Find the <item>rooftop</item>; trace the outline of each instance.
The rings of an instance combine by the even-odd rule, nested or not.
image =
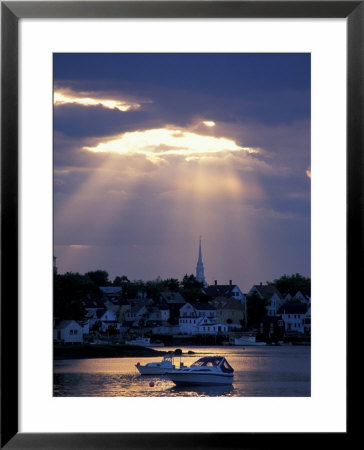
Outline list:
[[[307,306],[306,304],[294,303],[286,303],[281,306],[281,307],[278,312],[278,314],[306,314],[307,310]]]

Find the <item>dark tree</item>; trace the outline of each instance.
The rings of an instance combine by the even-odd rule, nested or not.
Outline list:
[[[207,302],[212,299],[202,291],[203,283],[198,281],[193,274],[189,275],[185,274],[181,283],[182,288],[181,290],[181,294],[186,301],[189,302],[194,301]]]
[[[82,302],[83,298],[88,295],[100,295],[100,290],[87,275],[82,275],[78,273],[69,272],[63,275],[57,274],[54,275],[54,317],[61,319],[65,319],[82,320],[85,316],[86,311]]]
[[[163,285],[166,289],[167,290],[175,292],[178,292],[179,290],[180,284],[178,279],[170,278],[169,279],[163,280]]]
[[[146,294],[148,298],[158,299],[159,296],[162,291],[164,291],[164,284],[163,280],[159,277],[158,278],[154,280],[148,281],[145,283],[145,288]]]
[[[86,273],[85,275],[89,277],[96,286],[110,286],[111,284],[110,280],[109,279],[109,273],[103,270],[97,270],[95,271],[91,271]]]
[[[121,276],[116,276],[113,282],[113,285],[116,286],[121,286],[123,287],[129,283],[130,283],[130,281],[127,276],[123,275]]]
[[[285,274],[278,279],[276,279],[272,282],[267,282],[267,284],[272,284],[276,286],[279,291],[283,294],[288,292],[293,297],[299,290],[303,293],[311,294],[311,279],[303,276],[298,273],[291,275],[287,275]]]
[[[193,274],[189,275],[186,274],[183,278],[181,284],[183,288],[183,290],[190,289],[200,289],[203,287],[203,283],[198,281],[194,275]]]
[[[261,299],[255,292],[253,295],[247,296],[247,319],[248,323],[247,324],[248,328],[257,328],[259,324],[260,319],[266,315],[266,307],[269,302],[265,299]]]

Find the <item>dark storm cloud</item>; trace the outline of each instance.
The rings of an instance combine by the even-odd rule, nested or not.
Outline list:
[[[150,114],[144,111],[129,111],[123,112],[115,109],[111,110],[101,106],[85,106],[73,104],[67,104],[55,108],[54,113],[54,124],[55,130],[72,137],[101,137],[120,133],[141,128],[148,124],[152,127],[162,125],[161,120],[153,119]]]

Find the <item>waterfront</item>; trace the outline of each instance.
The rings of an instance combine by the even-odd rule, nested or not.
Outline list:
[[[89,397],[117,397],[202,396],[263,397],[305,397],[310,396],[311,390],[311,350],[309,346],[282,345],[281,346],[243,347],[182,347],[183,355],[175,357],[175,364],[179,366],[180,361],[188,366],[200,357],[210,355],[224,355],[235,371],[233,386],[209,387],[177,388],[173,383],[165,377],[147,376],[140,376],[135,366],[138,361],[142,364],[159,360],[161,358],[141,357],[58,360],[54,362],[54,396]],[[175,350],[175,348],[166,347],[162,350]],[[150,386],[150,381],[154,381],[154,387]],[[186,354],[192,350],[195,354]]]

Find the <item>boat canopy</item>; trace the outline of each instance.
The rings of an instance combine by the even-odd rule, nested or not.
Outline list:
[[[209,357],[205,357],[201,358],[195,362],[194,361],[193,366],[205,366],[209,367],[216,366],[214,367],[220,366],[221,370],[226,373],[233,373],[234,369],[230,366],[224,357],[218,356],[213,356]]]

